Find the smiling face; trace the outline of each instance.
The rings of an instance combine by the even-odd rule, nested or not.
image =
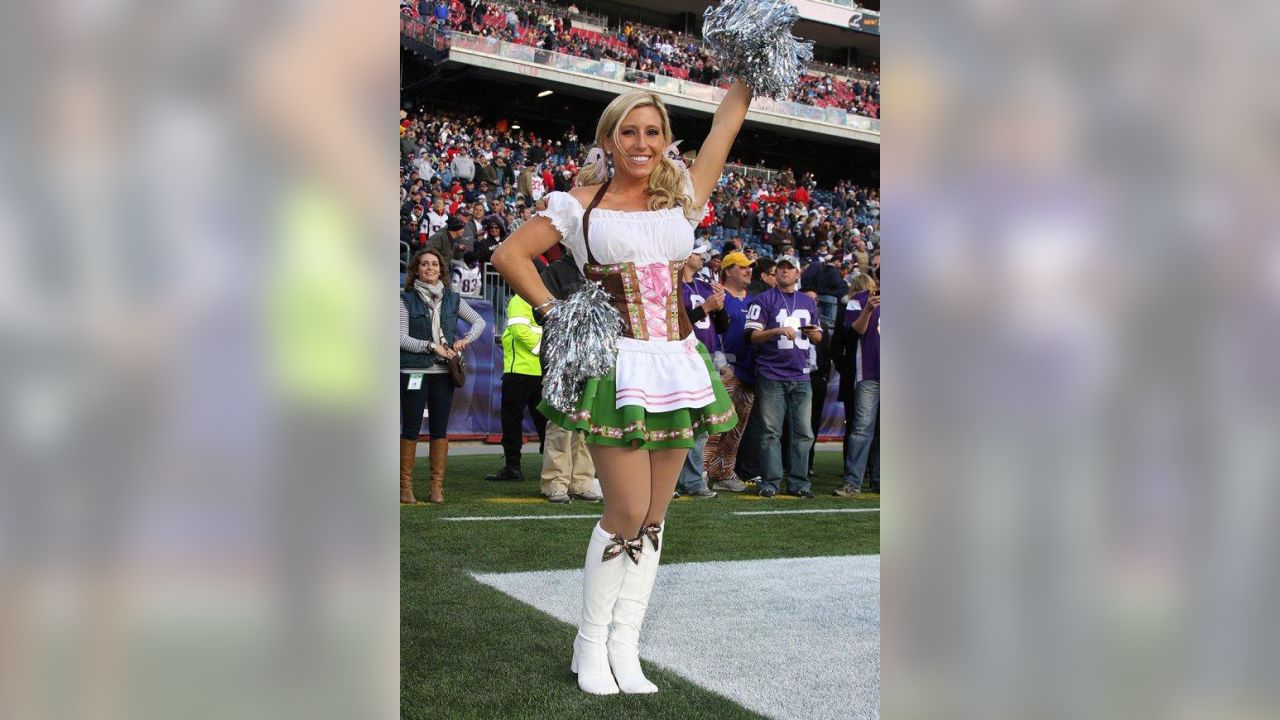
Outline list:
[[[669,142],[664,133],[663,115],[655,106],[641,106],[633,109],[624,117],[617,128],[616,137],[606,140],[604,148],[611,153],[617,173],[639,179],[647,179],[662,159],[664,150]]]
[[[745,289],[749,285],[751,276],[751,268],[737,265],[724,269],[725,284],[737,290]]]
[[[441,275],[440,259],[432,253],[423,253],[420,258],[417,269],[417,279],[429,284],[433,284],[439,280]]]

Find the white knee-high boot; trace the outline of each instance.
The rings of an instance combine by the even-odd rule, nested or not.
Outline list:
[[[619,535],[610,535],[597,523],[591,535],[584,566],[583,605],[582,619],[574,644],[571,670],[577,674],[579,687],[586,692],[598,695],[617,694],[619,690],[610,669],[607,650],[608,628],[613,616],[614,607],[628,570],[638,560],[643,543],[636,541],[624,541]]]
[[[646,678],[641,669],[638,650],[639,636],[655,580],[661,553],[661,539],[665,524],[651,523],[642,528],[639,539],[645,547],[638,565],[628,565],[626,575],[613,611],[613,630],[608,642],[609,660],[618,686],[624,693],[635,694],[656,693],[659,689]]]

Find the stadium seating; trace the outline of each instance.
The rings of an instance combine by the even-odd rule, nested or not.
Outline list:
[[[535,8],[539,14],[533,24],[521,23],[513,36],[508,30],[505,13],[511,6],[495,1],[482,4],[480,8],[488,8],[478,16],[467,16],[455,0],[447,22],[449,29],[480,35],[499,37],[517,43],[582,57],[600,56],[635,62],[637,71],[657,72],[671,77],[724,86],[719,80],[720,72],[709,55],[702,51],[699,39],[675,31],[629,22],[614,32],[604,34],[572,26],[570,19],[568,32],[564,31],[566,10],[553,6],[523,4],[523,8]],[[818,107],[840,108],[857,115],[879,119],[879,77],[870,80],[830,73],[832,66],[823,65],[825,71],[805,74],[791,97],[793,101]],[[416,4],[405,1],[402,5],[402,15],[418,18]],[[699,76],[691,78],[689,67],[698,64],[706,69]],[[434,22],[434,17],[423,20]]]

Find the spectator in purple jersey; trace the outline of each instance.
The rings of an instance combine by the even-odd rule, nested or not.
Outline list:
[[[822,339],[817,306],[813,299],[795,290],[801,273],[792,258],[782,257],[775,265],[777,286],[754,298],[749,307],[745,328],[757,351],[756,364],[757,384],[756,403],[759,408],[763,431],[761,477],[758,484],[760,496],[770,498],[776,494],[783,478],[780,438],[784,422],[789,426],[789,460],[786,480],[788,493],[803,498],[813,498],[807,473],[809,452],[814,440],[811,420],[812,390],[807,372],[810,347]]]
[[[680,292],[682,301],[695,336],[707,349],[712,358],[713,364],[724,380],[729,363],[721,350],[718,336],[728,328],[728,319],[724,312],[725,289],[717,283],[713,285],[697,277],[704,266],[703,254],[709,248],[705,243],[696,247],[683,266]],[[707,487],[707,477],[704,467],[703,455],[708,436],[703,432],[695,438],[695,445],[689,451],[676,485],[676,493],[713,499],[718,494]]]
[[[842,485],[832,493],[841,498],[860,494],[874,437],[879,401],[880,297],[878,287],[872,285],[870,289],[857,292],[850,299],[843,316],[840,343],[846,350],[840,370],[853,384],[852,402],[846,402],[846,416],[852,411],[852,421],[847,424]],[[878,461],[873,476],[874,490],[878,491]]]
[[[852,315],[846,315],[847,308],[854,307],[851,302],[856,294],[863,291],[876,291],[878,283],[867,273],[857,273],[850,278],[850,288],[847,294],[841,298],[841,313],[833,334],[831,352],[831,357],[839,377],[838,398],[844,407],[843,454],[849,453],[849,436],[853,427],[855,411],[856,362],[859,336],[850,327],[859,309]],[[879,464],[880,420],[877,410],[872,442],[865,472],[869,479],[872,492],[879,493],[880,468]],[[838,496],[844,497],[853,494],[842,489]]]
[[[740,478],[746,478],[745,483],[755,483],[763,473],[760,469],[762,428],[759,406],[753,403],[752,411],[744,429],[735,459],[735,474]],[[758,257],[752,261],[752,278],[746,290],[747,297],[751,299],[768,291],[776,286],[775,262],[772,258]],[[754,369],[754,352],[751,365]],[[754,378],[750,383],[755,384]]]
[[[734,470],[742,439],[752,413],[755,394],[754,349],[745,337],[745,323],[750,299],[746,291],[752,276],[752,262],[745,254],[735,251],[727,254],[722,261],[721,277],[725,292],[724,313],[729,323],[724,331],[721,349],[730,366],[721,375],[738,416],[738,422],[734,429],[708,439],[704,453],[704,464],[712,490],[743,492],[747,487]]]
[[[728,364],[722,353],[718,336],[727,329],[728,319],[723,315],[725,288],[717,282],[709,282],[701,278],[705,263],[704,254],[698,251],[707,247],[704,243],[690,255],[683,266],[680,293],[695,336],[707,349],[717,370],[723,370]]]

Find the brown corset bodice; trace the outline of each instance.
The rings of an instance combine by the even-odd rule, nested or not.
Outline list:
[[[591,249],[589,222],[591,212],[598,205],[609,185],[607,179],[585,209],[582,220],[582,228],[587,255],[583,270],[586,280],[600,282],[610,297],[610,302],[619,312],[623,321],[623,336],[642,340],[661,339],[660,330],[671,340],[683,339],[693,331],[679,294],[680,281],[684,260],[665,263],[665,287],[671,288],[661,299],[651,297],[655,279],[651,274],[664,271],[651,265],[638,267],[633,261],[607,265],[600,264]],[[645,302],[645,289],[650,291],[650,302]],[[662,318],[652,317],[660,313]]]

